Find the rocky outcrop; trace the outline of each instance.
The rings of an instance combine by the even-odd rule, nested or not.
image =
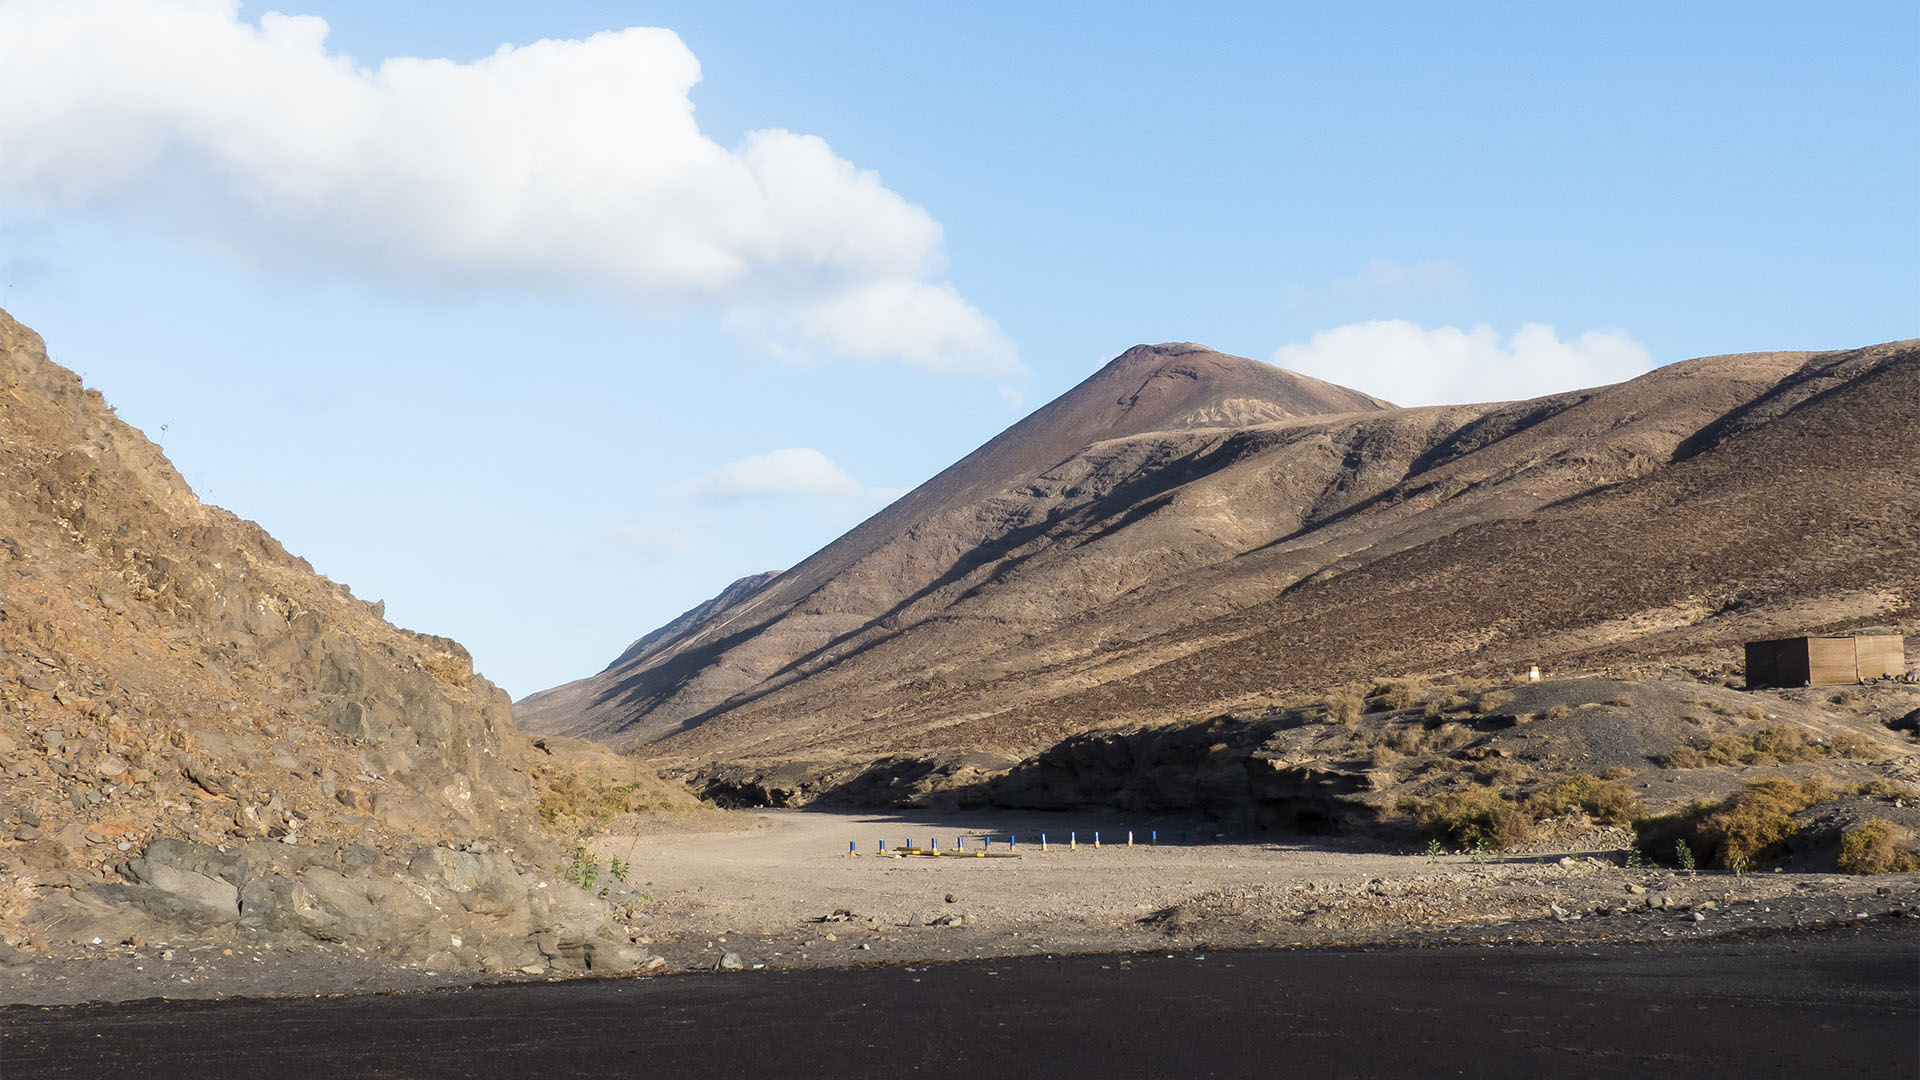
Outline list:
[[[336,940],[449,965],[520,967],[617,954],[628,943],[607,902],[564,883],[550,869],[565,855],[536,812],[541,787],[526,739],[514,730],[508,697],[479,674],[457,642],[389,625],[382,608],[319,576],[254,524],[201,502],[153,444],[115,417],[98,392],[49,360],[35,334],[0,312],[0,937],[38,947],[130,934],[165,940],[187,932]]]

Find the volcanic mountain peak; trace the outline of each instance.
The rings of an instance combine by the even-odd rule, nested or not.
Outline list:
[[[597,734],[626,729],[642,714],[652,714],[648,738],[667,734],[688,719],[774,678],[794,678],[808,662],[823,661],[886,626],[901,626],[939,605],[931,598],[955,585],[955,552],[989,549],[1002,542],[1008,523],[1038,504],[1016,489],[1102,443],[1166,432],[1249,426],[1302,417],[1380,412],[1394,408],[1380,399],[1260,362],[1187,343],[1134,346],[1072,389],[1040,408],[789,571],[771,579],[743,579],[719,596],[634,644],[598,675],[530,696],[516,706],[522,730],[566,734]]]

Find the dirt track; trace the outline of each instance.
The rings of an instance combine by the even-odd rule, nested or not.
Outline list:
[[[0,1009],[0,1059],[7,1076],[382,1077],[725,1077],[1238,1076],[1539,1078],[1910,1077],[1920,1065],[1915,936],[1904,922],[1900,932],[1837,930],[1740,945],[1481,948],[1167,953],[1052,957],[854,971],[772,971],[326,999]]]

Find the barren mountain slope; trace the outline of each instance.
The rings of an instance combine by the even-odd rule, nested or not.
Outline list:
[[[559,964],[563,940],[580,960],[606,922],[607,908],[584,892],[536,888],[559,850],[536,815],[546,755],[513,730],[508,698],[476,672],[459,644],[388,625],[380,609],[316,574],[254,524],[200,502],[156,448],[46,354],[38,337],[0,311],[0,938],[55,950],[68,940],[248,935],[251,941],[344,941],[452,968]],[[623,937],[600,941],[603,966]]]
[[[1707,358],[1669,366],[1622,384],[1516,403],[1293,418],[1247,427],[1155,431],[1095,441],[1051,466],[924,523],[867,560],[874,568],[912,565],[915,588],[891,608],[826,634],[812,601],[774,624],[779,633],[745,633],[719,648],[678,657],[677,681],[700,664],[732,663],[742,641],[772,653],[779,666],[732,667],[733,695],[692,713],[704,700],[619,695],[603,673],[596,736],[682,761],[870,758],[885,753],[965,748],[1024,753],[1064,734],[1113,721],[1199,714],[1232,703],[1407,666],[1513,662],[1591,652],[1596,640],[1627,636],[1635,642],[1607,657],[1651,659],[1699,650],[1697,637],[1645,636],[1679,616],[1657,615],[1637,630],[1571,620],[1574,638],[1518,641],[1501,630],[1515,613],[1462,597],[1460,619],[1417,636],[1388,632],[1376,647],[1311,649],[1267,664],[1233,654],[1210,681],[1173,694],[1162,685],[1170,676],[1278,620],[1313,618],[1315,599],[1343,574],[1372,565],[1421,566],[1420,552],[1451,551],[1485,558],[1511,576],[1535,581],[1527,554],[1476,541],[1434,546],[1464,529],[1563,511],[1556,505],[1602,491],[1620,492],[1696,458],[1757,453],[1736,447],[1779,424],[1798,425],[1820,396],[1904,370],[1914,351],[1909,344],[1834,354],[1777,353]],[[1384,626],[1399,626],[1393,607],[1422,598],[1423,587],[1380,574],[1367,577]],[[1913,441],[1912,422],[1865,412],[1859,437],[1867,443]],[[1593,588],[1613,596],[1609,575],[1634,572],[1630,553],[1593,564]],[[1832,575],[1858,591],[1881,579],[1867,562]],[[1791,503],[1805,478],[1791,473],[1767,486],[1767,497]],[[1782,598],[1768,608],[1795,630],[1807,620]],[[1735,588],[1738,564],[1726,562],[1722,587]],[[1683,533],[1712,531],[1711,523],[1687,519]],[[1761,465],[1750,461],[1724,470],[1730,479]],[[1867,613],[1827,608],[1819,621]],[[1504,649],[1462,653],[1497,639]],[[1338,619],[1320,632],[1341,641]],[[1537,587],[1559,588],[1550,573]]]
[[[1064,461],[1092,443],[1149,432],[1190,431],[1307,416],[1376,411],[1391,407],[1378,399],[1267,365],[1185,343],[1133,348],[1074,389],[1035,412],[791,570],[689,626],[686,617],[637,646],[594,677],[530,696],[515,706],[522,730],[627,740],[660,738],[737,696],[797,677],[796,660],[817,664],[857,649],[874,626],[912,620],[912,606],[946,587],[961,567],[974,565],[1012,530],[1034,531],[1038,523],[994,502],[994,496]]]

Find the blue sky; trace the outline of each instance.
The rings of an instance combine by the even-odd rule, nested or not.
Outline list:
[[[1405,403],[1501,399],[1631,376],[1654,364],[1720,352],[1850,346],[1920,334],[1920,95],[1910,75],[1920,28],[1914,5],[1210,5],[1196,12],[1160,5],[305,3],[277,8],[202,0],[0,0],[0,253],[0,302],[165,448],[204,497],[250,517],[404,625],[456,637],[516,696],[593,671],[630,640],[746,573],[790,565],[1134,343],[1184,339],[1296,367]]]

